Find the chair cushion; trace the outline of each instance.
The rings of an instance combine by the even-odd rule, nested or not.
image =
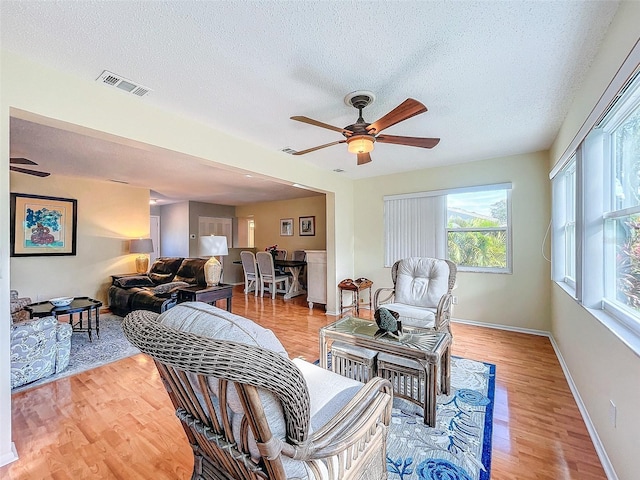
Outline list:
[[[200,302],[184,302],[159,315],[157,321],[166,326],[209,338],[239,342],[268,349],[278,353],[288,358],[288,354],[278,339],[271,330],[266,329],[250,320],[210,305]]]
[[[401,322],[402,327],[409,326],[413,326],[427,328],[435,328],[435,316],[436,308],[431,308],[419,307],[398,303],[391,303],[382,305],[390,311],[396,311],[400,316],[398,320]]]
[[[443,260],[419,257],[410,257],[400,261],[397,271],[397,277],[395,287],[395,303],[421,307],[437,308],[440,298],[448,292],[449,265]]]

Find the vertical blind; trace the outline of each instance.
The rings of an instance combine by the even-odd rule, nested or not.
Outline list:
[[[397,260],[413,256],[443,258],[445,253],[446,233],[444,229],[446,209],[445,203],[446,195],[439,195],[435,196],[427,196],[385,199],[384,206],[385,246],[385,266],[390,267]]]

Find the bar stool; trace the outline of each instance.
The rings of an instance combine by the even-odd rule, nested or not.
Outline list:
[[[350,279],[346,279],[337,284],[340,291],[340,313],[343,314],[345,310],[354,309],[357,317],[359,315],[360,295],[361,290],[369,289],[369,309],[372,309],[372,297],[371,290],[373,283],[371,280],[362,277],[355,280]],[[343,293],[345,292],[351,292],[351,303],[347,305],[343,305]]]

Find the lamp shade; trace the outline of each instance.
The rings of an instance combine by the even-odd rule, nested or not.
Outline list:
[[[153,247],[153,243],[151,238],[142,238],[140,239],[134,239],[130,240],[130,253],[150,253],[154,251]]]
[[[198,251],[200,257],[224,255],[228,255],[228,251],[227,240],[226,236],[201,236],[199,239],[199,246]]]
[[[219,284],[222,273],[222,266],[220,262],[215,256],[228,254],[227,239],[225,236],[210,236],[201,236],[199,239],[199,257],[211,256],[204,266],[204,275],[208,286],[215,286]]]

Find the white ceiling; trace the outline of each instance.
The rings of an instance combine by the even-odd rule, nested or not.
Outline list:
[[[430,111],[388,128],[386,134],[442,138],[433,150],[377,143],[370,163],[360,167],[342,144],[294,158],[329,170],[344,169],[342,174],[354,179],[548,149],[618,7],[618,1],[296,1],[150,1],[11,2],[3,0],[0,4],[0,40],[2,48],[93,82],[105,68],[154,90],[146,98],[131,97],[131,102],[144,102],[191,117],[215,128],[275,151],[287,147],[300,150],[342,139],[340,133],[293,121],[288,117],[302,115],[342,128],[356,121],[357,111],[342,101],[347,93],[363,89],[374,91],[377,101],[362,112],[366,121],[373,122],[411,96],[425,104]],[[199,189],[204,169],[212,169],[196,159],[164,151],[160,157],[185,168],[150,169],[147,150],[89,138],[72,134],[14,119],[11,125],[11,155],[30,157],[50,172],[110,179],[126,175],[171,198],[190,198],[227,204],[247,203],[231,196],[249,180],[240,172],[226,172],[228,187],[209,199],[210,191]],[[290,190],[299,196],[301,191],[262,181],[265,197]],[[33,139],[51,141],[61,150],[43,149]]]

